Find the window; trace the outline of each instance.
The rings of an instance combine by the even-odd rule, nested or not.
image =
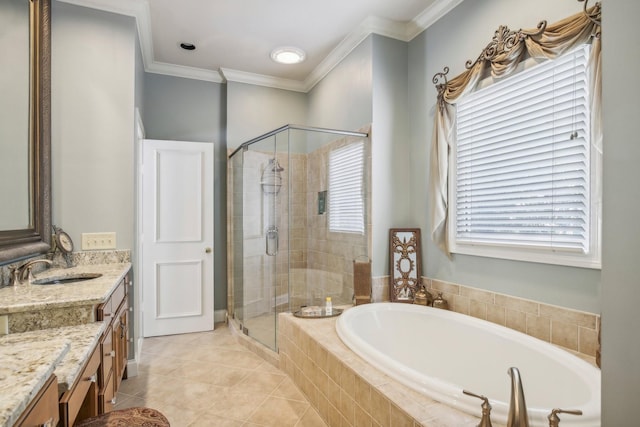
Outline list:
[[[329,210],[329,232],[335,232],[355,233],[364,234],[364,212],[365,208],[364,193],[364,142],[360,142],[337,148],[329,153],[329,181],[328,188]]]
[[[600,205],[593,196],[600,179],[591,161],[589,75],[589,44],[572,52],[535,66],[468,95],[457,104],[456,144],[452,157],[451,214],[450,240],[452,252],[596,268],[600,267],[599,231]]]

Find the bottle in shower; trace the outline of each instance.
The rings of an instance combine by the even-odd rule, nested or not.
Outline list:
[[[332,315],[332,301],[331,297],[326,297],[325,302],[325,314],[328,315]]]

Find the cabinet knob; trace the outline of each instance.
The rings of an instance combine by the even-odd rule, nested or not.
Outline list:
[[[96,383],[97,379],[97,375],[95,374],[92,375],[86,379],[88,381],[94,383]]]
[[[110,404],[116,405],[117,401],[117,398],[115,397],[113,397],[110,402],[112,403]]]
[[[105,354],[105,356],[115,357],[115,351],[111,351],[111,352]]]
[[[211,247],[207,247],[205,250],[206,253],[210,253],[212,252],[212,248]]]

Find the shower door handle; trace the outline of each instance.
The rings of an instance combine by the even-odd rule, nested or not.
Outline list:
[[[265,237],[265,246],[266,255],[273,256],[277,255],[279,241],[278,228],[274,226],[267,229]]]

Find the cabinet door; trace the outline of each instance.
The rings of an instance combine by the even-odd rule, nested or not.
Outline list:
[[[36,426],[53,427],[57,425],[59,420],[57,378],[52,375],[27,408],[19,420],[15,424],[16,427],[29,427]]]
[[[101,364],[99,379],[100,390],[104,388],[111,373],[115,354],[113,346],[113,331],[110,325],[105,332],[100,343],[101,351]]]
[[[72,426],[75,421],[98,415],[98,371],[101,363],[100,354],[100,346],[98,345],[85,365],[77,381],[70,390],[64,393],[60,399],[60,413],[62,418],[61,423],[62,426]]]
[[[126,372],[128,351],[128,305],[126,299],[122,304],[116,318],[113,327],[113,340],[115,353],[114,368],[114,372],[116,376],[114,380],[115,390],[117,392],[121,381]]]
[[[99,404],[99,410],[100,414],[111,412],[114,408],[116,403],[116,397],[114,387],[114,376],[112,373],[107,379],[105,386],[101,390],[98,398]]]

